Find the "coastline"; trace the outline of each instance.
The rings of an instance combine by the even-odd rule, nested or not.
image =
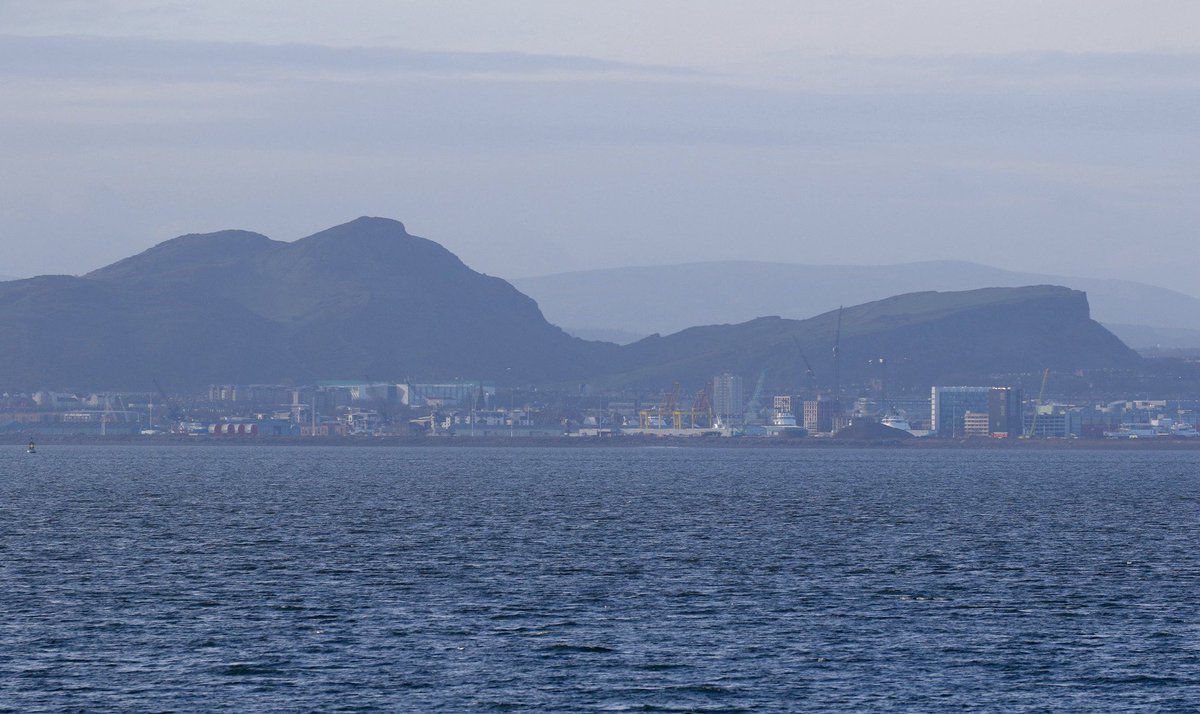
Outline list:
[[[541,436],[454,436],[378,437],[206,436],[196,437],[169,435],[144,436],[40,435],[33,433],[0,434],[0,445],[24,446],[32,437],[39,446],[110,445],[135,446],[202,446],[219,448],[238,447],[403,447],[612,448],[670,447],[674,448],[801,449],[865,449],[946,450],[1098,450],[1141,451],[1200,451],[1200,439],[1163,438],[1145,439],[1036,439],[1032,440],[972,438],[968,439],[943,439],[927,438],[868,440],[825,438],[786,439],[749,437],[721,438],[627,436],[613,437]]]

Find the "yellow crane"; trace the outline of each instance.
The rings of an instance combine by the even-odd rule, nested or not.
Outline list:
[[[680,384],[675,382],[665,402],[662,406],[662,417],[660,417],[660,425],[662,422],[662,418],[668,416],[671,418],[672,429],[682,429],[682,418],[683,414],[679,406]]]
[[[679,407],[680,384],[675,382],[670,392],[664,392],[663,399],[654,407],[650,409],[644,409],[639,411],[641,429],[658,428],[667,428],[667,419],[671,420],[672,428],[678,429],[682,428],[683,413]]]

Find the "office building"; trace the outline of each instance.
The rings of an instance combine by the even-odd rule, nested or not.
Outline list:
[[[989,391],[988,416],[988,432],[990,436],[997,438],[1016,438],[1022,435],[1024,427],[1022,418],[1023,410],[1021,390],[1009,387],[994,387]]]
[[[979,412],[969,411],[964,414],[963,421],[963,435],[968,436],[979,436],[986,437],[990,435],[989,426],[989,414],[986,412]]]
[[[829,433],[834,431],[836,411],[836,401],[819,399],[817,400],[806,400],[803,404],[803,426],[810,433]]]
[[[950,438],[965,436],[965,416],[967,411],[988,414],[990,388],[969,386],[933,386],[931,392],[931,431],[935,436]]]

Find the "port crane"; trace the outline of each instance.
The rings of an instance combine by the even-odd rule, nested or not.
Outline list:
[[[639,410],[640,425],[641,429],[658,428],[666,428],[666,420],[670,418],[672,427],[678,429],[682,428],[683,413],[679,406],[680,383],[674,382],[671,392],[665,392],[662,399],[652,408]]]
[[[762,408],[761,400],[767,371],[765,368],[761,370],[756,383],[755,390],[751,398],[747,404],[743,417],[744,422],[748,423],[758,418]]]
[[[691,406],[690,425],[693,428],[709,428],[713,426],[715,421],[711,402],[707,389],[702,389],[696,393]]]
[[[172,426],[172,431],[182,418],[180,411],[178,407],[165,391],[157,379],[152,379],[153,383],[162,401],[167,408],[167,417]],[[151,399],[151,409],[153,404],[153,396]]]
[[[835,410],[840,410],[841,385],[840,382],[840,340],[842,328],[842,321],[844,306],[839,306],[837,317],[834,343],[833,348],[833,399],[835,406]]]
[[[815,373],[798,339],[793,336],[792,340],[805,366],[806,392],[807,396],[812,399],[817,399]]]
[[[1051,369],[1046,368],[1043,373],[1039,394],[1035,406],[1035,410],[1031,422],[1031,426],[1028,433],[1026,434],[1026,438],[1032,438],[1037,436],[1036,429],[1041,406],[1043,405],[1044,396]]]

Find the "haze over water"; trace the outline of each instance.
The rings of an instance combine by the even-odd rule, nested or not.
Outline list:
[[[480,710],[843,710],[857,708],[1037,710],[1183,709],[1200,702],[1198,463],[1196,453],[644,449],[46,447],[36,456],[10,446],[0,451],[0,575],[5,583],[0,631],[0,709]]]

